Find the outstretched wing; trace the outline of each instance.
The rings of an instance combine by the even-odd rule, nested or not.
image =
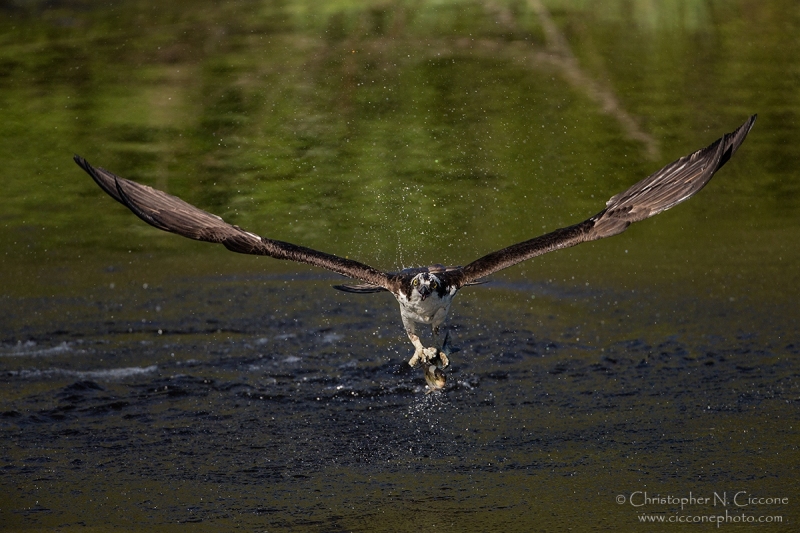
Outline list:
[[[345,292],[361,294],[375,293],[379,292],[388,291],[388,288],[367,283],[363,284],[350,284],[334,285],[333,288]]]
[[[248,254],[261,255],[318,266],[378,287],[386,287],[389,276],[385,273],[361,263],[290,243],[264,238],[227,223],[222,218],[202,210],[176,197],[150,187],[120,177],[102,168],[95,168],[83,158],[76,155],[73,160],[86,171],[105,192],[127,207],[142,220],[159,229],[197,240],[222,244],[231,251]]]
[[[612,236],[623,232],[630,224],[653,216],[672,207],[696,194],[729,159],[737,150],[746,137],[758,116],[753,114],[744,124],[734,131],[725,135],[709,146],[679,159],[632,186],[627,190],[612,197],[601,212],[585,221],[499,250],[482,257],[464,267],[460,273],[455,274],[455,281],[461,286],[526,260],[552,251],[569,247],[585,242]]]

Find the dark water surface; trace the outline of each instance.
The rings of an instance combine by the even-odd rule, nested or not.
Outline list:
[[[0,530],[489,531],[694,531],[708,527],[736,531],[797,531],[800,494],[800,336],[798,332],[800,285],[800,128],[800,8],[791,1],[531,2],[291,2],[133,2],[118,6],[89,2],[11,2],[0,6],[0,152],[3,156],[0,243]],[[403,365],[412,353],[391,295],[348,295],[329,288],[341,278],[318,269],[241,255],[153,230],[102,193],[70,160],[74,152],[121,175],[167,190],[254,232],[347,256],[386,270],[436,262],[463,264],[493,249],[578,221],[598,211],[607,198],[679,156],[708,144],[757,112],[759,119],[741,150],[698,197],[621,235],[542,257],[495,275],[491,284],[462,290],[450,312],[456,346],[445,393],[426,396],[421,375]]]

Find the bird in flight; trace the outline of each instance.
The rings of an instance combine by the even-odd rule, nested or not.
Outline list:
[[[708,146],[673,162],[622,192],[611,197],[600,212],[584,221],[487,254],[464,266],[448,267],[440,265],[404,269],[398,272],[385,272],[356,261],[301,246],[256,235],[167,193],[120,177],[102,168],[94,167],[80,156],[74,156],[75,162],[90,175],[104,191],[144,221],[159,229],[197,240],[221,244],[231,251],[265,256],[308,264],[327,269],[360,282],[356,284],[335,285],[335,289],[355,293],[390,292],[398,300],[402,322],[415,351],[409,362],[412,367],[420,364],[430,392],[444,388],[447,379],[442,369],[448,366],[450,353],[454,350],[450,344],[445,324],[452,300],[462,287],[483,283],[487,276],[521,262],[546,253],[622,233],[631,223],[651,217],[688,199],[699,191],[739,148],[757,119],[754,114],[741,126]],[[416,324],[429,324],[432,328],[434,346],[425,347],[417,334]]]

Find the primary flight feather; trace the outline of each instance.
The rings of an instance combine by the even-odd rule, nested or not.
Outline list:
[[[743,125],[704,148],[677,160],[609,199],[604,209],[585,221],[490,253],[462,267],[445,267],[441,265],[406,269],[399,272],[384,272],[359,262],[290,243],[262,237],[231,224],[172,195],[120,177],[102,168],[94,167],[80,156],[74,156],[75,162],[88,173],[103,190],[149,224],[159,229],[197,240],[219,243],[234,252],[268,256],[317,266],[360,281],[360,284],[334,286],[340,290],[357,293],[390,291],[399,302],[402,321],[415,350],[409,365],[422,364],[426,381],[432,390],[442,388],[446,382],[442,369],[449,364],[448,356],[451,350],[444,325],[453,297],[464,286],[480,283],[482,279],[496,272],[545,253],[622,233],[631,223],[651,217],[688,199],[699,191],[739,148],[757,119],[754,114]],[[432,327],[435,346],[425,348],[416,333],[416,323],[428,324]]]

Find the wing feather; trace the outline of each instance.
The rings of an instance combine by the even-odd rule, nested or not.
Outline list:
[[[585,242],[612,236],[623,232],[631,223],[646,219],[666,210],[688,199],[704,187],[713,176],[739,148],[755,122],[757,115],[753,115],[744,124],[734,131],[725,135],[707,147],[679,159],[609,199],[604,210],[583,222],[508,247],[488,254],[465,266],[462,271],[456,274],[458,285],[462,286],[523,261],[552,251],[569,247]]]
[[[233,252],[268,256],[278,259],[289,260],[321,267],[377,287],[386,287],[390,278],[387,274],[362,263],[293,244],[258,236],[226,222],[218,216],[202,210],[170,194],[120,177],[104,169],[93,167],[83,158],[76,155],[73,160],[86,171],[105,192],[124,205],[145,222],[159,229],[197,240],[221,244]]]

